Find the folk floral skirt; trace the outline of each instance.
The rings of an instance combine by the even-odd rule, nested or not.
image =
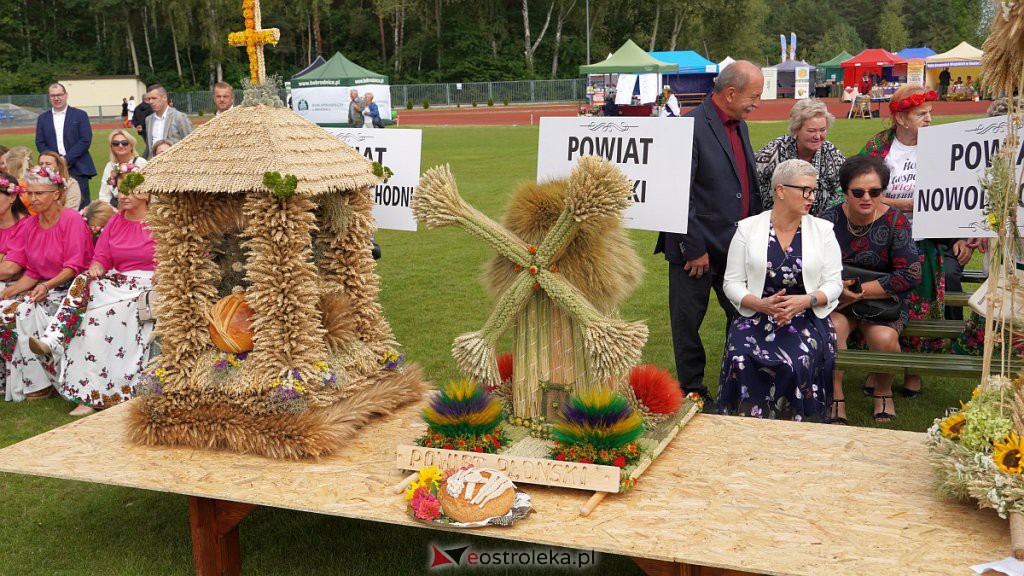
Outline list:
[[[29,348],[29,337],[40,337],[67,291],[51,290],[44,301],[34,304],[27,295],[14,300],[0,301],[0,355],[5,363],[4,372],[6,383],[5,399],[9,401],[21,401],[30,393],[41,391],[56,383],[57,374],[53,366],[43,363]]]

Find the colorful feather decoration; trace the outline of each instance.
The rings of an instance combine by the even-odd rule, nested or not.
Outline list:
[[[555,425],[552,431],[552,438],[564,445],[588,444],[599,450],[610,450],[619,448],[639,438],[644,432],[643,419],[629,405],[626,399],[613,390],[598,389],[573,396],[563,406],[563,420]]]
[[[493,433],[503,419],[501,402],[489,394],[485,388],[474,380],[463,379],[456,381],[451,381],[439,387],[439,393],[432,398],[429,404],[422,412],[421,416],[432,432],[448,437],[469,436],[480,436]]]
[[[629,383],[638,400],[653,414],[673,414],[679,409],[683,402],[683,395],[678,381],[667,371],[651,364],[642,364],[634,367],[629,373]]]

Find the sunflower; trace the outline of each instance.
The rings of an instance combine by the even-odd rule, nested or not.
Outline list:
[[[1020,475],[1024,466],[1024,455],[1021,451],[1021,440],[1014,432],[1010,432],[1005,442],[999,443],[995,443],[994,448],[993,458],[1000,470],[1009,474]]]
[[[939,424],[940,432],[946,437],[951,439],[958,438],[966,423],[965,414],[961,411],[949,416]]]

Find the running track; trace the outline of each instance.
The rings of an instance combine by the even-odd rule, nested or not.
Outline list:
[[[516,125],[537,124],[542,116],[572,117],[577,115],[578,105],[574,104],[545,105],[445,108],[398,110],[400,125],[417,126],[469,125],[475,126]],[[794,100],[764,100],[758,109],[749,116],[748,121],[772,121],[787,120]],[[984,115],[990,102],[937,102],[933,104],[933,115]],[[851,104],[834,99],[823,99],[831,113],[838,118],[845,118]],[[34,134],[34,126],[0,129],[0,134]],[[121,125],[117,122],[93,124],[93,130],[113,129]],[[889,117],[888,110],[884,102],[881,108],[881,117]],[[193,119],[193,124],[201,124],[209,118]]]

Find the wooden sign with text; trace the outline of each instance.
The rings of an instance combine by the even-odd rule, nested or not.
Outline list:
[[[397,450],[397,467],[404,470],[418,470],[424,467],[435,466],[442,470],[455,469],[469,465],[496,469],[506,474],[513,482],[615,493],[620,490],[621,471],[619,467],[500,454],[491,454],[463,451],[429,448],[413,445],[398,445]]]

